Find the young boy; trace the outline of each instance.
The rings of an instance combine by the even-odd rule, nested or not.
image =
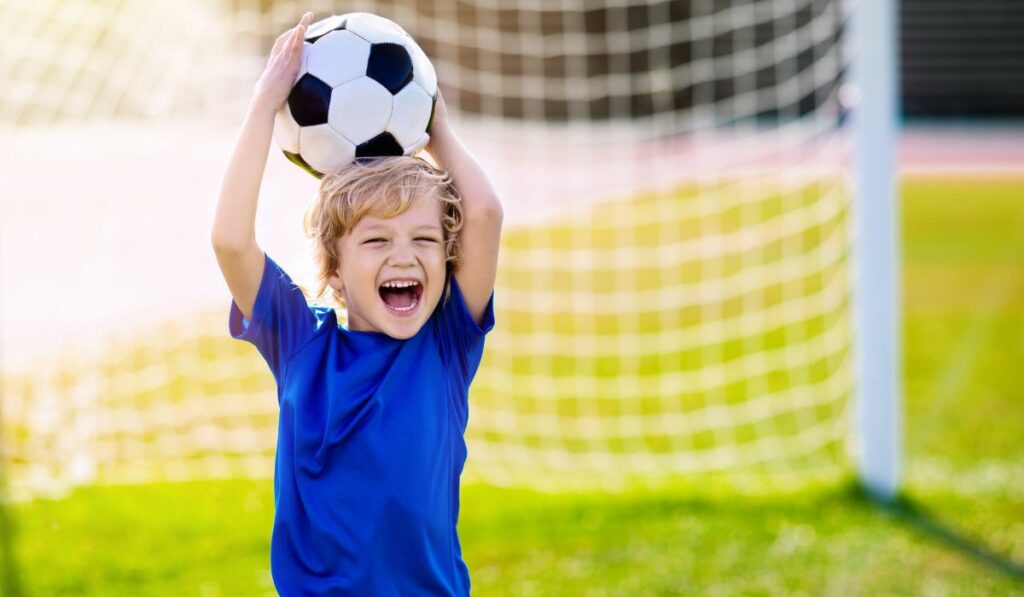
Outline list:
[[[284,595],[366,595],[469,594],[470,583],[456,531],[459,506],[459,481],[466,455],[467,391],[481,358],[485,334],[493,327],[493,291],[503,208],[482,170],[450,129],[443,99],[439,96],[428,151],[447,173],[416,157],[383,158],[324,176],[315,206],[307,213],[306,226],[316,245],[321,291],[328,291],[347,309],[347,327],[339,324],[332,309],[307,306],[303,293],[254,241],[256,204],[276,112],[285,101],[298,70],[304,33],[312,15],[308,13],[277,40],[255,91],[222,185],[212,233],[215,254],[233,298],[229,323],[232,336],[254,343],[268,363],[277,383],[280,412],[274,486],[276,511],[271,540],[271,571],[277,590]]]

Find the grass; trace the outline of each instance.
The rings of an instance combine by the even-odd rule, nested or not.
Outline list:
[[[460,535],[476,594],[726,594],[745,593],[878,594],[1024,594],[1024,414],[1019,367],[1024,354],[1024,181],[911,180],[903,183],[905,456],[904,495],[894,507],[880,509],[848,482],[768,495],[744,495],[703,483],[621,495],[590,494],[554,495],[473,484],[463,486]],[[3,567],[8,594],[16,587],[25,595],[269,594],[268,546],[273,504],[270,482],[237,480],[80,488],[65,499],[10,505],[6,517],[12,549]]]

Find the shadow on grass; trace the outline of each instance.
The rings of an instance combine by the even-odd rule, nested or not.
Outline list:
[[[920,533],[957,551],[980,564],[1002,573],[1017,581],[1024,582],[1024,566],[1000,555],[977,541],[967,537],[960,531],[950,526],[926,508],[923,504],[904,494],[891,502],[875,501],[883,510],[906,523]]]

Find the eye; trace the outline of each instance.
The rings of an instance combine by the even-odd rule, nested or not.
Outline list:
[[[372,238],[363,242],[363,244],[367,244],[376,243],[386,242],[385,239],[381,238]]]
[[[433,243],[439,242],[436,238],[428,237],[419,237],[414,240],[420,241],[435,242]]]

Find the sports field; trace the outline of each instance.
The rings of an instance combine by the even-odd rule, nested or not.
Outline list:
[[[744,594],[785,593],[836,594],[1024,594],[1024,406],[1021,367],[1024,350],[1024,178],[909,179],[902,186],[905,431],[905,495],[896,506],[881,509],[862,497],[851,482],[791,494],[741,495],[701,480],[657,493],[549,495],[477,485],[464,485],[460,534],[476,594]],[[244,595],[273,593],[267,564],[273,499],[269,480],[80,488],[64,499],[11,505],[3,516],[3,595]]]

